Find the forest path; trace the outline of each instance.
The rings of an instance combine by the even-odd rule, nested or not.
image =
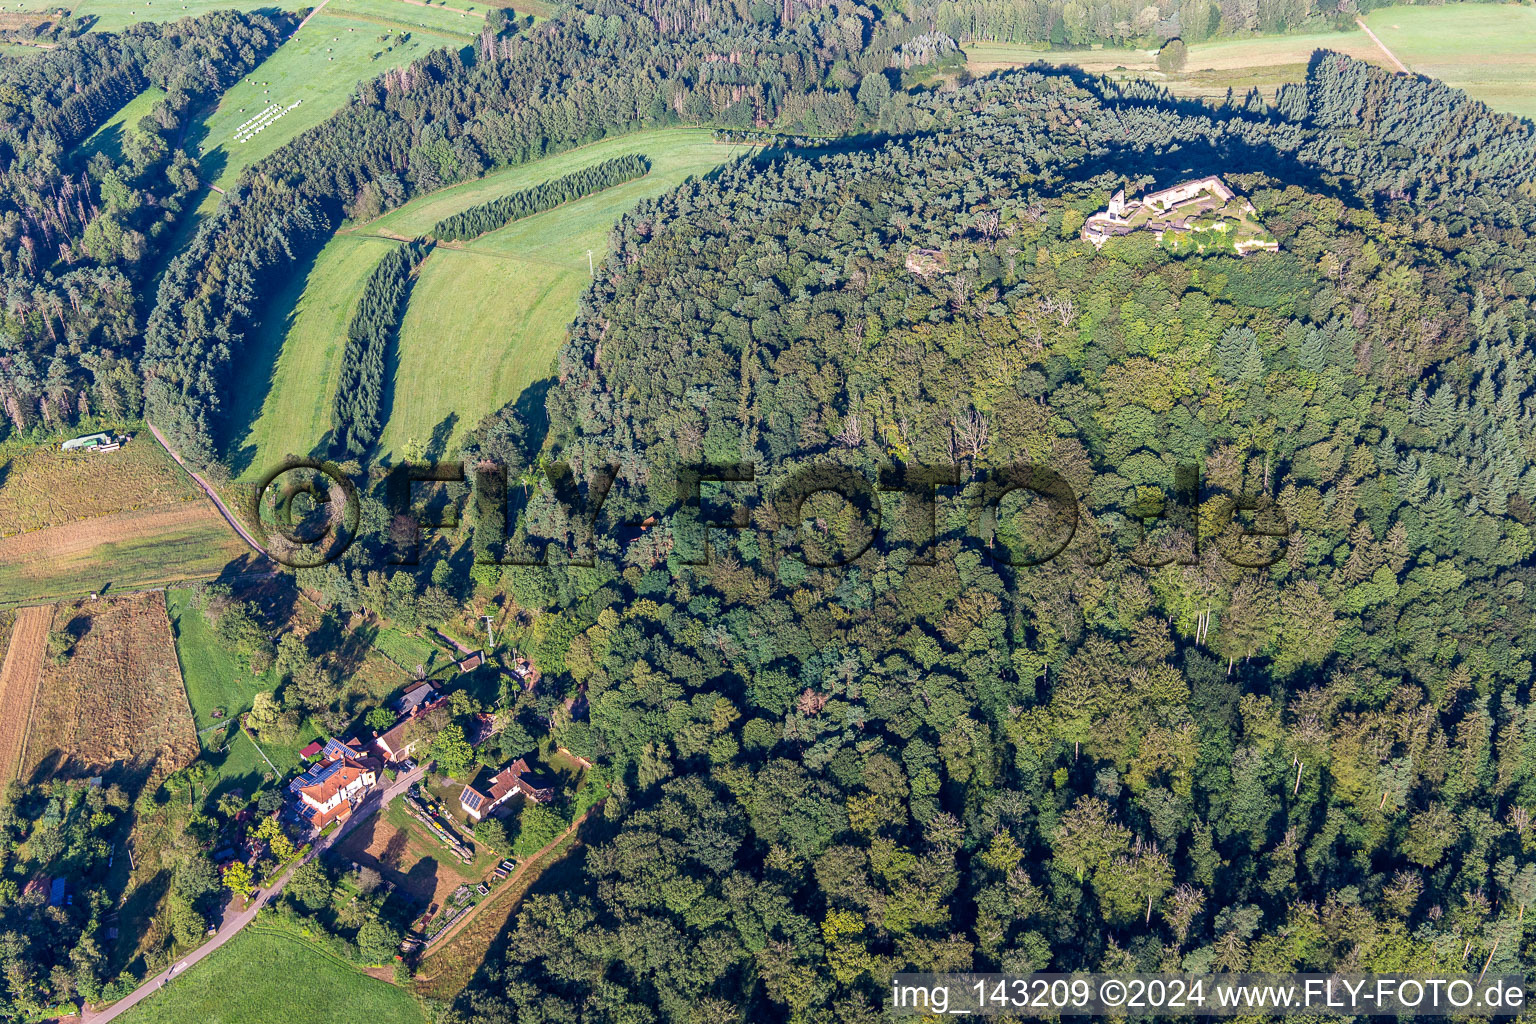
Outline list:
[[[1357,15],[1354,19],[1358,25],[1396,68],[1405,75],[1411,73],[1410,69],[1401,61],[1371,29],[1361,17]]]

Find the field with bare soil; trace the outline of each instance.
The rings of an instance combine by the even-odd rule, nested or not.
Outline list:
[[[7,782],[14,777],[18,761],[25,744],[30,713],[45,659],[48,634],[54,611],[49,607],[23,608],[15,614],[3,662],[0,666],[0,782]]]
[[[440,905],[460,885],[480,881],[494,864],[495,858],[487,858],[478,873],[473,865],[465,865],[403,813],[398,802],[356,827],[332,854],[333,859],[347,867],[353,862],[379,871],[384,878],[406,894],[422,908],[434,903]]]
[[[39,779],[61,773],[73,776],[106,774],[132,788],[144,780],[191,762],[199,748],[181,678],[163,595],[142,594],[59,605],[52,618],[52,628],[74,637],[73,648],[61,664],[45,664],[22,761],[24,778]]]

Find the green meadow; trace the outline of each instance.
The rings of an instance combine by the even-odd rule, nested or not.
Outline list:
[[[424,263],[414,288],[390,371],[389,417],[380,452],[395,455],[412,438],[425,445],[435,438],[447,448],[487,414],[518,396],[527,386],[547,376],[588,278],[588,251],[595,262],[604,257],[609,229],[633,205],[714,168],[745,149],[714,143],[708,129],[664,129],[609,139],[430,194],[371,222],[344,228],[271,304],[261,338],[252,349],[251,367],[234,399],[234,422],[241,425],[228,448],[233,467],[249,480],[289,453],[306,454],[324,441],[330,429],[330,405],[344,350],[345,329],[369,272],[397,238],[426,234],[439,219],[490,199],[626,153],[645,152],[654,164],[648,176],[510,225],[459,248],[439,248]]]
[[[77,17],[90,18],[93,31],[115,31],[142,21],[166,21],[222,10],[252,11],[278,9],[296,12],[319,6],[318,0],[113,0],[2,0],[0,11],[42,11],[65,7]],[[552,8],[541,0],[480,0],[430,4],[401,0],[328,0],[324,14],[345,13],[359,19],[374,18],[408,28],[423,28],[430,32],[472,36],[479,32],[478,20],[493,7],[515,9],[516,13],[547,17]]]
[[[1536,118],[1536,8],[1506,4],[1457,4],[1441,7],[1394,7],[1375,10],[1366,17],[1367,24],[1413,72],[1437,78],[1500,110]]]
[[[199,149],[204,176],[220,187],[229,187],[247,166],[268,155],[305,130],[320,123],[345,104],[358,83],[415,60],[437,47],[467,44],[470,35],[449,37],[400,25],[380,25],[346,15],[331,13],[331,5],[365,2],[361,0],[336,0],[312,18],[272,55],[224,94],[216,111],[206,119]],[[255,132],[253,123],[270,106],[282,112]],[[395,0],[370,0],[376,6],[383,3],[408,11],[417,9]]]
[[[1536,117],[1536,8],[1510,4],[1454,3],[1434,6],[1396,6],[1373,10],[1365,20],[1386,46],[1414,72],[1443,80],[1502,111]],[[1222,98],[1230,89],[1240,95],[1256,87],[1269,98],[1281,84],[1303,80],[1313,50],[1328,48],[1383,67],[1392,67],[1382,50],[1360,29],[1346,31],[1217,40],[1190,46],[1187,65],[1181,72],[1165,74],[1157,69],[1155,50],[1099,49],[1052,51],[1015,44],[976,42],[963,45],[971,71],[981,73],[1038,62],[1075,65],[1091,73],[1120,77],[1146,77],[1166,86],[1177,95],[1196,98]]]
[[[427,1019],[419,1003],[408,992],[390,983],[370,977],[358,968],[294,936],[272,930],[255,923],[171,983],[122,1016],[123,1024],[276,1024],[280,1022],[332,1022],[363,1021],[393,1024],[425,1024]]]

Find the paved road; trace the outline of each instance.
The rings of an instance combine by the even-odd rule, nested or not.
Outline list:
[[[1355,18],[1356,23],[1399,71],[1406,74],[1412,72],[1382,41],[1369,27],[1363,19],[1358,14]]]
[[[223,921],[215,936],[167,970],[147,980],[132,993],[103,1010],[84,1013],[81,1024],[105,1024],[151,996],[172,979],[222,946],[237,934],[257,916],[259,909],[277,896],[300,864],[296,864],[287,870],[246,909]],[[319,841],[300,863],[307,863],[337,843],[359,824],[398,796],[425,773],[425,765],[419,764],[413,771],[401,775],[389,786],[375,789],[337,830]],[[230,999],[238,998],[238,994],[230,993]]]
[[[231,511],[226,506],[213,487],[187,465],[176,451],[172,450],[157,428],[146,420],[146,424],[157,441],[179,466],[183,468],[213,502],[226,520],[242,539],[259,554],[269,557],[264,548],[255,540]]]

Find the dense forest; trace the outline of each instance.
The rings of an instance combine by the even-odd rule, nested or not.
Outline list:
[[[285,680],[247,718],[256,735],[289,738],[305,715],[338,732],[363,711],[344,684],[351,614],[367,608],[405,629],[446,623],[470,601],[511,595],[542,678],[489,756],[522,754],[537,727],[596,765],[608,795],[561,882],[527,898],[445,1022],[876,1021],[891,975],[907,969],[1460,972],[1469,961],[1521,973],[1536,941],[1536,710],[1531,701],[1536,610],[1535,128],[1441,85],[1319,53],[1303,83],[1213,106],[1178,100],[1151,84],[1022,71],[970,82],[941,72],[959,36],[1115,42],[1326,23],[1335,14],[1306,4],[1011,5],[1022,27],[985,28],[992,8],[955,2],[907,17],[849,4],[585,0],[528,29],[490,23],[478,41],[365,82],[336,115],[253,166],[177,255],[163,246],[195,181],[179,140],[192,97],[220,88],[276,41],[275,22],[231,14],[75,41],[0,69],[6,306],[0,385],[15,430],[140,403],[195,462],[218,460],[229,384],[270,292],[347,219],[366,220],[439,187],[642,126],[704,123],[733,136],[835,140],[819,149],[770,149],[641,205],[618,224],[552,377],[473,429],[458,455],[471,465],[480,526],[455,554],[385,571],[416,531],[383,483],[361,499],[361,539],[339,562],[297,574],[329,607],[309,639],[283,636],[221,594],[215,635]],[[130,809],[190,836],[165,873],[175,938],[200,936],[219,885],[197,848],[239,812],[195,809],[181,774],[141,798],[75,786],[13,787],[0,804],[0,840],[99,877],[103,838]],[[1092,248],[1079,229],[1113,195],[1210,173],[1252,200],[1279,253],[1174,255],[1138,233]],[[92,945],[104,918],[94,901],[64,908],[0,882],[0,961],[9,1006],[116,991]],[[385,257],[353,315],[333,439],[355,459],[378,438],[388,349],[424,241]],[[369,881],[316,866],[278,911],[372,962],[396,935],[360,919],[378,908]],[[165,107],[123,139],[125,162],[62,157],[145,83],[166,89]],[[536,191],[449,230],[467,237],[556,195]],[[464,761],[463,705],[431,753]],[[153,254],[169,257],[151,310],[136,300]],[[579,502],[602,490],[606,502],[589,536]],[[551,565],[513,564],[508,552],[545,552]]]
[[[562,204],[643,176],[649,172],[649,160],[642,155],[628,154],[501,197],[495,200],[475,206],[437,222],[431,233],[440,241],[469,240],[513,222],[553,208]]]
[[[584,866],[586,884],[533,897],[458,1012],[465,1021],[873,1020],[898,970],[1462,970],[1468,961],[1521,972],[1531,953],[1525,908],[1536,898],[1536,712],[1531,703],[1536,506],[1531,127],[1449,91],[1328,56],[1272,110],[1188,108],[1137,90],[1031,73],[999,76],[917,104],[923,134],[829,156],[737,165],[643,206],[625,219],[560,357],[543,453],[592,483],[612,471],[593,569],[505,567],[518,601],[547,608],[534,626],[536,656],[590,702],[589,743],[620,782]],[[1281,253],[1174,257],[1143,233],[1088,247],[1078,228],[1119,187],[1214,171],[1252,199]],[[1076,528],[1053,559],[1062,517],[1016,497],[977,523],[1000,467],[1047,466],[1071,488]],[[881,536],[864,551],[886,467],[938,468],[932,537],[899,493],[887,496]],[[568,550],[577,504],[536,493],[518,529]],[[679,503],[685,469],[745,463],[756,477],[717,467],[697,509]],[[791,482],[812,466],[848,500]],[[913,250],[942,254],[941,273],[910,269]],[[516,443],[509,409],[487,434]]]
[[[394,248],[384,257],[370,274],[347,330],[347,340],[333,402],[333,446],[353,459],[366,454],[378,439],[388,411],[383,409],[385,376],[390,350],[406,307],[413,275],[431,250],[431,242],[419,238]]]
[[[860,127],[897,128],[907,99],[889,80],[915,70],[915,53],[938,61],[949,51],[925,42],[932,26],[897,15],[885,22],[867,8],[833,6],[798,12],[788,29],[755,17],[743,6],[678,4],[663,0],[634,8],[617,0],[598,0],[589,7],[573,6],[529,31],[482,37],[474,51],[441,51],[362,86],[344,109],[247,171],[227,201],[168,267],[147,325],[145,346],[146,408],[184,455],[206,464],[218,455],[227,375],[261,309],[260,295],[299,259],[318,248],[345,216],[364,220],[423,192],[605,137],[646,127],[684,123],[744,127],[768,125],[831,136]]]
[[[197,167],[182,145],[195,106],[218,95],[277,46],[283,26],[267,17],[226,12],[160,25],[140,24],[120,34],[90,34],[28,57],[0,59],[0,278],[8,298],[0,313],[0,398],[5,410],[0,434],[40,427],[51,431],[93,415],[121,419],[141,412],[143,387],[138,368],[148,281],[198,183]],[[81,144],[122,106],[151,85],[165,91],[148,116],[123,131],[119,159]]]

